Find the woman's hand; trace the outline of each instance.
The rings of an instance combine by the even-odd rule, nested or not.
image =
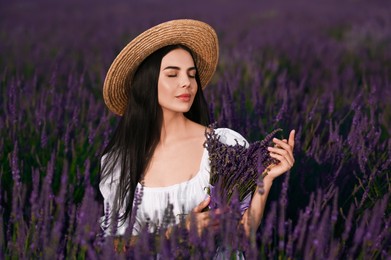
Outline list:
[[[253,235],[259,226],[263,215],[267,198],[274,179],[292,168],[295,160],[293,155],[295,132],[293,129],[290,133],[288,141],[287,139],[280,140],[274,137],[273,142],[275,143],[275,147],[268,147],[269,152],[271,157],[277,159],[279,163],[269,166],[268,174],[263,178],[264,182],[263,193],[260,193],[258,186],[254,193],[252,199],[250,206],[245,212],[242,218],[243,227],[247,236]]]
[[[186,219],[186,227],[189,231],[193,232],[195,231],[197,232],[199,236],[201,236],[204,229],[206,228],[210,228],[210,229],[215,231],[217,230],[219,226],[219,222],[218,217],[221,213],[221,210],[219,209],[212,211],[207,211],[203,212],[204,209],[209,205],[210,201],[209,195],[206,199],[199,204],[192,210],[191,214],[188,215]]]
[[[289,139],[287,141],[286,139],[280,140],[276,138],[273,138],[273,142],[275,143],[275,147],[267,147],[271,157],[276,159],[280,162],[274,165],[269,168],[268,175],[272,180],[277,177],[281,175],[291,169],[295,161],[294,159],[293,152],[294,146],[295,130],[292,130],[289,135]]]

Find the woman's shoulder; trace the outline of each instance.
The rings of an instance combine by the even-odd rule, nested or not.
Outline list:
[[[215,132],[219,137],[219,141],[225,144],[229,145],[233,145],[237,144],[246,146],[247,147],[249,145],[246,139],[239,133],[229,128],[217,128],[213,130],[215,131]]]

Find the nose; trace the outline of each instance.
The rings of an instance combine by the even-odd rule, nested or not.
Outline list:
[[[186,88],[190,87],[191,82],[189,76],[185,75],[182,77],[181,78],[180,85],[182,88]]]

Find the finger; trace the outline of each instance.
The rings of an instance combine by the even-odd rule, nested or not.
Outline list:
[[[206,214],[200,213],[204,215],[198,217],[197,222],[197,227],[199,234],[202,234],[205,228],[210,228],[219,227],[220,223],[221,222],[217,219],[211,218],[212,217],[208,214]]]
[[[277,145],[278,143],[278,145],[274,147],[277,148],[282,149],[289,152],[292,156],[293,158],[293,146],[290,145],[289,142],[290,141],[286,142],[285,142],[281,140],[278,139],[274,140],[273,138],[273,143],[274,141]]]
[[[282,148],[286,150],[292,150],[292,147],[287,143],[282,141],[282,140],[275,138],[273,138],[273,142],[276,144],[275,147],[280,148]]]
[[[269,147],[267,148],[269,152],[273,153],[278,154],[285,157],[292,157],[293,159],[293,153],[291,149],[286,150],[282,148],[273,147]]]
[[[217,224],[217,226],[213,226],[211,229],[213,233],[218,234],[216,233],[220,231],[220,228]]]
[[[208,197],[196,206],[193,210],[193,212],[197,213],[198,212],[202,212],[203,209],[209,205],[210,201],[210,196],[208,196]]]
[[[214,231],[212,232],[218,232],[220,228],[220,223],[218,222],[216,223],[214,223],[208,226]]]
[[[217,209],[212,211],[211,210],[210,215],[213,215],[211,216],[216,217],[221,215],[227,210],[224,210],[220,208]]]
[[[218,219],[213,219],[213,220],[209,222],[208,226],[210,227],[214,227],[219,226],[220,222],[220,220]]]
[[[285,157],[278,154],[271,153],[270,155],[271,157],[276,159],[280,161],[280,162],[279,166],[281,163],[286,165],[286,166],[290,168],[291,167],[293,166],[293,161],[289,157]]]
[[[275,144],[274,147],[279,148],[281,148],[281,146],[277,144]],[[288,143],[286,139],[281,140],[285,143]]]
[[[288,151],[281,149],[272,147],[268,147],[268,149],[270,152],[270,156],[275,155],[281,156],[279,157],[282,158],[286,159],[287,163],[288,161],[290,165],[293,165],[294,161],[294,160],[293,156],[292,151]],[[279,160],[281,161],[280,158]]]
[[[295,137],[295,130],[291,130],[289,137],[289,139],[288,143],[292,148],[292,149],[294,148],[295,140],[294,141]]]

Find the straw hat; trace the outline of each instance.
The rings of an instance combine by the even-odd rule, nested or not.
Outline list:
[[[115,59],[109,69],[104,82],[103,93],[104,100],[109,109],[114,113],[118,115],[123,115],[126,107],[128,98],[126,88],[133,77],[136,70],[144,59],[157,50],[165,46],[179,44],[184,45],[192,50],[200,78],[203,89],[208,84],[214,73],[217,65],[219,49],[217,36],[213,28],[204,22],[187,19],[181,19],[179,20],[174,20],[162,23],[153,27],[142,33],[125,46]]]

